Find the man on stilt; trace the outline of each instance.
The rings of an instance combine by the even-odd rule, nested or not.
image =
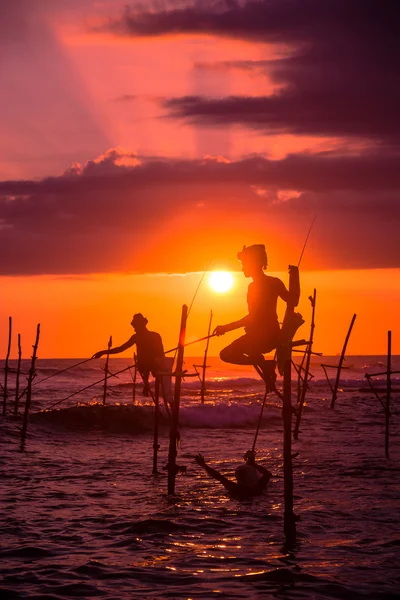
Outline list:
[[[249,314],[237,321],[224,325],[220,325],[215,328],[214,333],[219,336],[236,329],[245,327],[245,334],[237,339],[221,351],[220,358],[225,362],[242,365],[255,365],[261,372],[266,385],[266,390],[271,391],[275,390],[276,372],[275,374],[276,360],[266,360],[263,355],[277,348],[279,342],[280,330],[277,314],[277,305],[278,297],[293,306],[297,305],[300,294],[298,267],[294,266],[289,266],[290,281],[289,292],[279,278],[267,276],[264,272],[268,264],[268,260],[264,244],[256,244],[248,247],[244,246],[238,257],[241,262],[244,275],[253,279],[248,288],[247,298]]]
[[[126,342],[119,346],[110,349],[102,350],[94,354],[92,358],[97,359],[106,354],[116,354],[120,353],[136,344],[137,350],[137,367],[143,379],[144,384],[143,393],[145,396],[149,396],[149,385],[148,381],[150,372],[156,377],[156,373],[165,370],[165,357],[162,339],[159,333],[151,331],[147,328],[148,320],[140,313],[136,313],[132,319],[131,324],[135,332]]]

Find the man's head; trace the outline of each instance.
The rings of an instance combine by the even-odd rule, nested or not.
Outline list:
[[[252,277],[255,273],[259,273],[260,269],[265,270],[268,264],[268,260],[266,252],[265,245],[261,244],[256,244],[246,247],[244,245],[242,251],[238,253],[237,257],[242,263],[242,269],[245,277]]]
[[[256,453],[254,450],[249,450],[244,454],[243,458],[246,462],[247,465],[255,465],[255,461]]]
[[[131,324],[135,331],[139,331],[145,329],[147,325],[148,321],[141,313],[136,313],[138,314],[134,314],[132,319]]]

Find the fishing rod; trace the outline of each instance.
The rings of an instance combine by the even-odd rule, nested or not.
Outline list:
[[[205,276],[209,270],[211,264],[213,260],[214,259],[210,259],[204,271],[196,289],[189,307],[188,310],[187,316],[189,316],[191,310],[196,297]],[[168,354],[172,352],[177,352],[179,346],[176,347],[165,352],[164,353],[164,354]],[[200,339],[190,343],[194,343],[202,341],[206,339],[207,339],[207,335],[206,337]],[[191,344],[189,343],[190,344],[185,344],[185,346]]]
[[[50,410],[56,406],[78,394],[97,385],[101,383],[103,383],[105,378],[104,378],[92,383],[77,391],[72,393],[68,396],[56,402],[49,407],[45,409],[45,411],[49,411]],[[121,370],[116,372],[113,376],[116,376],[130,369],[134,368],[134,364],[129,366]],[[40,412],[44,412],[42,409],[33,414],[36,414]]]
[[[191,310],[196,297],[205,276],[209,270],[211,264],[213,260],[214,259],[210,259],[209,263],[208,263],[204,272],[196,289],[193,297],[188,309],[188,313],[187,316],[189,316]]]
[[[183,345],[185,346],[184,347],[197,343],[204,341],[216,336],[218,334],[214,333],[210,335],[208,335],[203,337],[187,343]],[[165,354],[168,354],[176,350],[177,350],[178,347],[176,347],[165,352]]]
[[[315,215],[312,221],[306,237],[299,260],[297,267],[299,268],[300,266],[301,261],[311,232],[312,228],[317,217],[317,215]]]

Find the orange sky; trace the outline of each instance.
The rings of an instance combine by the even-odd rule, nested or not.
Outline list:
[[[281,269],[299,255],[312,217],[318,216],[303,263],[301,311],[308,321],[311,312],[307,297],[318,288],[316,346],[327,355],[339,353],[353,313],[358,315],[348,352],[362,354],[386,353],[386,330],[393,330],[394,350],[398,349],[400,281],[398,265],[398,134],[386,97],[384,83],[395,84],[382,43],[374,46],[384,53],[368,63],[365,52],[372,46],[367,28],[358,29],[359,19],[344,28],[343,21],[323,16],[322,2],[314,6],[315,22],[300,12],[295,19],[285,13],[285,3],[275,3],[283,13],[282,30],[272,30],[281,18],[255,22],[267,31],[256,39],[249,28],[246,35],[178,29],[151,37],[121,35],[103,25],[124,15],[124,0],[63,0],[36,3],[19,0],[0,4],[0,47],[5,58],[1,68],[0,129],[0,245],[4,257],[0,314],[1,354],[6,352],[8,316],[14,317],[14,334],[22,333],[25,355],[29,354],[38,320],[42,324],[41,357],[86,357],[105,345],[111,333],[116,345],[129,337],[132,312],[146,313],[152,327],[163,335],[166,348],[175,346],[182,302],[190,303],[201,275],[196,272],[214,258],[213,268],[238,269],[236,254],[243,244],[266,243],[272,269]],[[222,122],[226,110],[212,121],[175,117],[164,100],[183,100],[189,95],[213,101],[235,96],[242,116],[253,116],[253,105],[245,102],[260,98],[272,100],[270,120]],[[210,308],[218,325],[244,315],[247,282],[239,272],[232,292],[219,296],[202,285],[189,320],[188,340],[205,335]],[[210,352],[215,354],[237,334],[233,333],[211,343]],[[144,167],[127,172],[122,165],[138,154]],[[126,275],[153,271],[190,272],[185,275]],[[169,3],[155,3],[152,17],[165,6]],[[243,3],[226,3],[235,12]],[[70,166],[79,162],[81,166],[71,175]],[[144,11],[147,3],[131,2]],[[219,173],[218,163],[231,166]],[[195,347],[190,352],[198,355],[203,349]],[[250,154],[257,164],[246,164]],[[197,19],[194,27],[208,20]]]
[[[184,275],[98,275],[83,277],[28,277],[1,278],[3,300],[0,311],[0,338],[2,342],[0,353],[4,356],[6,352],[8,321],[9,314],[13,317],[14,334],[12,356],[16,356],[16,334],[21,332],[24,357],[29,356],[37,322],[41,323],[40,357],[87,357],[107,345],[108,337],[112,333],[114,346],[123,342],[134,332],[129,325],[133,312],[142,312],[149,320],[149,327],[160,332],[164,340],[165,350],[176,346],[182,303],[190,304],[201,277],[201,272]],[[386,354],[387,330],[393,330],[393,353],[400,353],[400,328],[398,314],[400,303],[400,269],[381,270],[315,271],[301,273],[302,296],[299,309],[307,321],[298,332],[301,337],[307,337],[311,312],[308,296],[317,288],[315,349],[327,355],[340,353],[353,312],[358,315],[348,349],[348,354]],[[206,276],[199,290],[188,322],[187,341],[199,338],[206,334],[210,308],[214,314],[214,325],[223,324],[246,314],[246,292],[249,281],[237,271],[233,289],[225,294],[217,294],[210,289]],[[211,341],[210,354],[215,355],[241,331],[237,331]],[[203,345],[190,346],[189,356],[203,353]],[[280,277],[287,284],[286,273],[270,273]],[[283,303],[280,307],[280,317],[284,309]]]

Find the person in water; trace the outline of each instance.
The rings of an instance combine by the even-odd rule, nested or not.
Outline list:
[[[159,333],[151,331],[147,328],[148,320],[141,313],[133,314],[131,324],[135,332],[126,342],[117,347],[100,351],[95,353],[92,358],[97,359],[106,354],[117,354],[131,347],[136,344],[137,350],[137,368],[143,378],[144,384],[143,395],[149,396],[149,385],[148,381],[150,372],[155,376],[158,371],[164,370],[165,358],[162,339]]]
[[[212,477],[218,481],[223,485],[230,495],[237,499],[247,499],[261,494],[272,477],[272,473],[265,468],[255,462],[255,452],[248,450],[244,456],[245,464],[238,466],[235,471],[235,475],[237,482],[233,482],[211,467],[207,464],[203,456],[199,453],[195,458],[196,462],[200,466]]]
[[[268,266],[268,261],[265,246],[261,244],[256,244],[248,247],[244,246],[238,257],[242,264],[242,269],[245,277],[252,278],[247,295],[248,315],[237,321],[224,325],[220,325],[215,328],[214,333],[219,336],[236,329],[245,327],[245,334],[234,341],[220,352],[220,357],[224,362],[242,365],[255,365],[260,368],[268,391],[272,391],[275,387],[276,374],[275,369],[277,363],[273,360],[266,360],[262,354],[270,352],[276,348],[279,341],[280,329],[277,314],[277,302],[279,298],[294,306],[298,303],[300,292],[298,272],[298,268],[294,266],[289,266],[290,282],[291,280],[290,291],[287,290],[283,282],[279,278],[268,276],[263,272]]]

